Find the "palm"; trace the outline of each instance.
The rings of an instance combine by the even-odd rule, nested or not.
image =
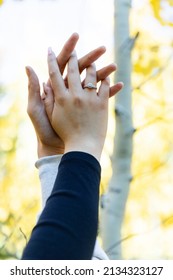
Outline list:
[[[45,146],[55,150],[58,153],[63,153],[64,149],[64,145],[63,142],[56,133],[53,129],[48,119],[45,109],[44,103],[40,95],[40,87],[39,82],[37,76],[31,67],[29,70],[30,71],[29,78],[29,91],[28,104],[28,108],[27,110],[36,132],[39,143],[40,143]]]
[[[45,111],[44,104],[40,104],[39,108],[37,108],[36,113],[34,118],[35,126],[37,126],[37,134],[39,138],[42,143],[48,146],[53,146],[56,148],[60,148],[61,150],[64,146],[64,145],[62,141],[58,135],[56,133],[52,127],[48,119],[47,115]]]

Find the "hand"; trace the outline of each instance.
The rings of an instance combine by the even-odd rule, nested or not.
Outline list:
[[[109,86],[109,80],[108,78],[101,81],[101,85],[97,93],[95,89],[89,89],[87,88],[83,89],[81,84],[77,58],[75,52],[69,59],[67,70],[68,88],[66,87],[56,60],[54,53],[49,48],[48,61],[48,65],[51,85],[53,90],[54,96],[52,96],[52,107],[50,102],[49,105],[45,107],[52,126],[56,132],[61,138],[65,145],[65,152],[74,151],[82,151],[90,153],[99,160],[101,155],[106,134],[107,128],[108,112]],[[85,82],[86,84],[90,82],[96,85],[97,81],[95,66],[92,63],[86,70],[86,75]]]
[[[34,126],[37,135],[38,143],[38,157],[40,157],[58,154],[64,153],[64,145],[62,141],[55,132],[52,128],[47,117],[42,99],[40,95],[40,87],[38,78],[34,70],[30,67],[26,67],[26,71],[28,78],[28,93],[29,91],[28,100],[28,107],[27,111]],[[75,32],[68,40],[65,44],[62,50],[58,56],[57,60],[61,74],[63,74],[64,69],[69,58],[71,54],[74,49],[79,37]],[[99,47],[86,55],[78,61],[80,73],[87,67],[102,55],[105,51],[105,47]],[[103,80],[111,73],[116,70],[116,65],[110,64],[97,72],[97,81]],[[111,87],[109,91],[110,96],[112,96],[118,92],[123,87],[122,83],[118,83]],[[49,86],[49,80],[47,84]]]
[[[46,114],[43,101],[41,97],[40,90],[40,86],[38,78],[34,70],[30,67],[26,67],[26,71],[28,78],[28,106],[27,111],[34,126],[36,132],[38,143],[38,157],[48,156],[58,154],[64,154],[64,143],[55,132],[50,124]],[[60,70],[63,75],[64,69],[69,58],[78,40],[78,35],[74,33],[67,41],[59,55],[58,54],[57,60],[60,66]],[[91,62],[95,61],[99,57],[106,51],[103,47],[100,47],[81,58],[79,64],[80,62],[81,71]],[[111,71],[111,67],[108,67],[107,71]]]
[[[28,78],[29,83],[28,84],[28,104],[27,111],[33,124],[37,136],[38,146],[38,157],[48,156],[57,154],[61,154],[64,153],[64,144],[63,142],[55,132],[49,122],[45,109],[44,103],[40,95],[40,87],[38,78],[34,71],[31,67],[26,67],[26,71]]]
[[[30,67],[26,67],[26,71],[28,78],[28,104],[27,111],[30,118],[32,122],[36,132],[38,143],[38,157],[48,156],[58,154],[64,154],[64,143],[55,132],[50,124],[44,107],[44,103],[41,97],[40,90],[40,86],[38,78],[34,70]],[[59,64],[62,72],[63,73],[66,64],[68,60],[70,55],[74,48],[78,40],[78,34],[73,34],[68,40],[57,58]],[[102,53],[100,50],[100,55]]]

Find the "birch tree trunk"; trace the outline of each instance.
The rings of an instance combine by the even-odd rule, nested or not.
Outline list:
[[[118,66],[118,70],[116,74],[116,81],[123,81],[125,86],[123,90],[116,96],[115,105],[116,125],[116,129],[112,159],[112,177],[109,184],[107,193],[102,204],[101,216],[101,232],[103,243],[103,247],[110,259],[122,259],[121,246],[121,230],[125,209],[125,207],[129,191],[129,185],[131,178],[131,168],[132,146],[132,138],[134,130],[132,124],[131,99],[131,53],[132,41],[129,36],[129,13],[131,5],[131,0],[114,0],[115,6],[115,32],[114,36],[115,40],[115,60]]]

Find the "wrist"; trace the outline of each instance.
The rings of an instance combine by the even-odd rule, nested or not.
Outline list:
[[[57,155],[64,154],[64,149],[52,146],[46,145],[42,143],[39,141],[38,140],[38,145],[37,150],[38,158],[42,158],[43,157]]]
[[[89,154],[93,156],[99,161],[100,161],[101,156],[103,148],[103,145],[94,142],[90,140],[91,141],[86,141],[86,140],[84,141],[71,141],[65,145],[65,152],[63,153],[74,152],[72,151],[84,152]]]

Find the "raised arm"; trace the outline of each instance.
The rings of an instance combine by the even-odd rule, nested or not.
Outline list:
[[[60,162],[59,170],[51,196],[49,198],[37,224],[32,233],[31,238],[24,252],[22,259],[91,259],[94,248],[97,233],[98,213],[99,186],[100,180],[100,166],[98,160],[101,154],[106,133],[108,108],[109,88],[109,80],[102,81],[99,91],[82,88],[77,64],[77,59],[75,54],[72,55],[68,64],[68,82],[69,88],[67,89],[61,75],[53,53],[49,51],[48,59],[49,71],[53,90],[55,94],[55,101],[49,115],[53,127],[65,144],[65,154]],[[87,70],[86,83],[91,82],[95,83],[96,73],[94,66],[90,66]]]

